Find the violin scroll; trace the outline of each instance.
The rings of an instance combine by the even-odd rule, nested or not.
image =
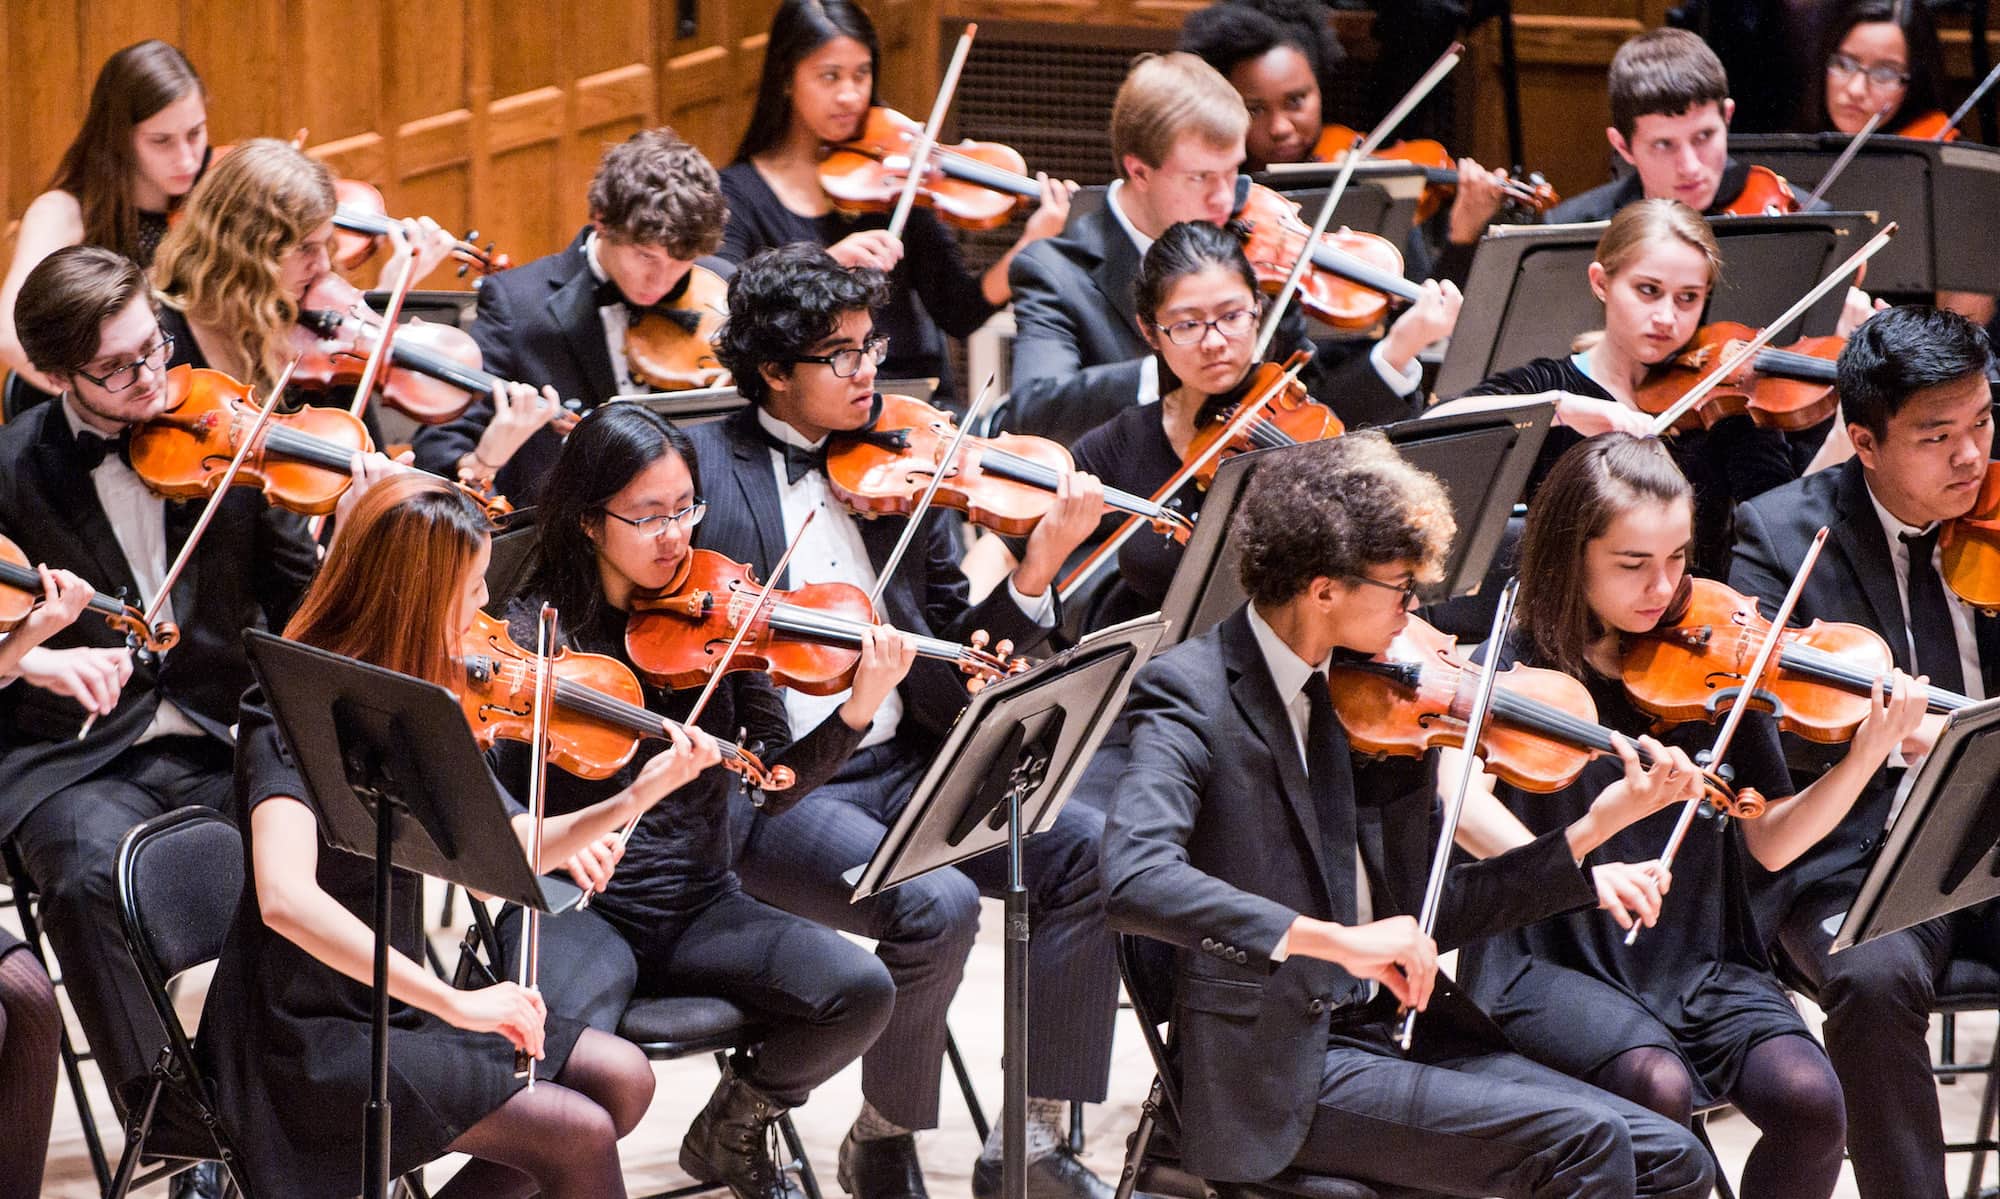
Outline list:
[[[985,630],[975,630],[968,639],[969,644],[960,656],[958,666],[968,676],[967,691],[975,693],[991,683],[1026,670],[1031,664],[1027,658],[1013,654],[1013,643],[1009,640],[1000,640],[990,653],[985,650],[990,641],[990,634]]]
[[[176,625],[163,621],[150,627],[146,624],[143,614],[135,608],[127,606],[122,612],[105,615],[106,624],[114,630],[124,634],[134,647],[156,655],[164,654],[180,641],[180,631]]]

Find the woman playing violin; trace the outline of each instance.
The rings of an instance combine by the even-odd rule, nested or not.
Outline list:
[[[329,1115],[356,1110],[368,1088],[370,1027],[372,863],[321,847],[317,811],[259,689],[243,696],[236,778],[247,861],[247,882],[205,1006],[199,1048],[252,1187],[260,1193],[332,1197],[353,1194],[362,1151],[360,1122]],[[450,1151],[473,1157],[438,1196],[514,1194],[523,1174],[546,1196],[624,1196],[615,1141],[637,1124],[651,1098],[654,1078],[642,1054],[628,1042],[550,1014],[540,996],[509,981],[473,991],[454,989],[421,964],[419,877],[399,871],[393,880],[394,944],[390,959],[391,1024],[396,1027],[391,1171],[400,1175]],[[451,687],[460,677],[454,649],[486,595],[489,530],[480,511],[446,482],[406,473],[379,484],[356,504],[286,633],[294,640]],[[684,737],[594,804],[546,819],[542,862],[553,866],[688,785],[717,760],[714,743],[697,733]],[[537,1058],[541,1084],[529,1090],[513,1072],[516,1048]],[[533,832],[530,816],[511,805],[510,820],[525,854]]]
[[[601,840],[575,865],[580,881],[598,892],[587,911],[543,921],[544,970],[553,1009],[613,1029],[630,994],[713,993],[744,1006],[769,1028],[755,1056],[733,1064],[682,1144],[681,1165],[699,1181],[728,1184],[739,1197],[768,1197],[777,1174],[766,1148],[770,1123],[861,1054],[887,1023],[894,992],[887,972],[871,955],[828,928],[753,900],[738,883],[732,814],[738,777],[716,766],[641,818],[620,862],[617,838]],[[670,589],[688,566],[691,535],[706,511],[690,443],[668,420],[640,406],[608,405],[590,412],[571,433],[550,471],[540,512],[540,540],[532,576],[506,611],[518,642],[531,645],[536,613],[544,602],[557,605],[570,647],[631,662],[626,646],[634,599]],[[846,760],[914,659],[910,638],[885,628],[866,631],[852,691],[816,724],[793,737],[784,701],[765,676],[752,670],[726,673],[694,723],[732,740],[745,728],[755,753],[797,772],[793,786],[758,798],[767,814],[788,810]],[[643,747],[633,764],[598,782],[551,772],[551,812],[582,810],[623,787],[652,751]],[[678,720],[686,719],[698,693],[646,687],[646,707]],[[518,789],[531,764],[524,746],[509,742],[494,752],[500,778]]]
[[[1021,247],[1063,231],[1075,185],[1040,176],[1041,202],[1008,252],[978,277],[965,266],[956,240],[932,212],[914,209],[900,239],[888,234],[886,214],[849,217],[836,211],[819,181],[818,168],[829,148],[857,137],[876,103],[881,48],[871,19],[854,0],[783,0],[773,18],[754,110],[732,164],[720,173],[730,209],[721,256],[738,264],[763,249],[800,241],[824,246],[841,265],[873,267],[889,276],[891,291],[879,321],[891,347],[882,372],[886,378],[937,378],[942,399],[955,395],[942,333],[967,337],[1011,298],[1007,267]]]
[[[13,310],[23,282],[36,264],[57,248],[80,244],[105,246],[147,267],[167,228],[169,211],[180,203],[194,185],[208,159],[206,92],[200,77],[179,50],[163,41],[149,40],[122,49],[106,60],[94,84],[84,122],[47,187],[24,212],[4,284],[0,284],[0,364],[49,396],[61,389],[31,365],[16,334]]]
[[[1777,869],[1806,849],[1824,827],[1821,812],[1844,809],[1924,713],[1920,682],[1895,673],[1877,694],[1842,763],[1795,795],[1773,720],[1749,712],[1726,753],[1735,786],[1757,788],[1771,804],[1757,820],[1726,820],[1704,810],[1680,845],[1657,923],[1629,947],[1619,926],[1589,910],[1530,925],[1467,947],[1460,964],[1467,985],[1522,1053],[1687,1124],[1694,1110],[1722,1099],[1733,1103],[1764,1133],[1744,1166],[1741,1195],[1827,1196],[1842,1165],[1844,1101],[1831,1067],[1769,968],[1748,896],[1748,880],[1759,869]],[[1624,640],[1670,619],[1685,576],[1694,509],[1692,489],[1661,442],[1614,432],[1589,439],[1566,452],[1535,496],[1521,548],[1521,589],[1508,660],[1558,669],[1586,682],[1602,724],[1638,740],[1652,720],[1629,700],[1620,679]],[[1608,788],[1630,784],[1638,764],[1602,758],[1560,792],[1536,794],[1479,777],[1534,832],[1570,822]],[[1628,862],[1658,858],[1679,816],[1679,804],[1629,825],[1599,852]],[[1714,726],[1695,722],[1662,734],[1668,748],[1651,769],[1692,772],[1691,754],[1714,740]],[[1446,761],[1439,777],[1456,778],[1454,761]]]
[[[1937,32],[1927,4],[1885,0],[1847,0],[1832,13],[1819,38],[1818,72],[1812,75],[1802,97],[1798,127],[1803,131],[1832,130],[1852,136],[1879,112],[1888,111],[1878,130],[1879,135],[1931,137],[1947,118],[1942,89],[1944,70]]]

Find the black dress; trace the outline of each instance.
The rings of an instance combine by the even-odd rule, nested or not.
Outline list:
[[[1165,432],[1159,404],[1131,406],[1080,438],[1071,450],[1077,469],[1097,476],[1107,488],[1116,488],[1146,498],[1183,467]],[[1118,580],[1092,617],[1092,626],[1105,626],[1159,610],[1184,551],[1182,543],[1144,527],[1125,540],[1117,556]],[[1199,514],[1206,492],[1189,483],[1168,504],[1191,519]],[[1122,513],[1107,519],[1107,529],[1124,522]]]
[[[1458,979],[1522,1054],[1586,1081],[1610,1060],[1631,1048],[1654,1047],[1675,1053],[1686,1066],[1699,1107],[1734,1092],[1749,1049],[1780,1034],[1811,1036],[1769,967],[1747,894],[1748,851],[1739,828],[1704,808],[1678,849],[1659,921],[1631,946],[1610,914],[1593,908],[1547,919],[1461,948]],[[1623,776],[1618,758],[1606,755],[1591,762],[1569,788],[1541,795],[1498,783],[1495,794],[1536,834],[1569,823],[1583,814],[1597,794]],[[1793,792],[1775,725],[1766,715],[1748,712],[1727,754],[1738,784],[1754,786],[1774,804]],[[1680,815],[1678,804],[1628,826],[1590,855],[1590,862],[1642,862],[1657,859]],[[1652,722],[1629,703],[1620,682],[1598,678],[1588,682],[1602,725],[1634,737]],[[1682,724],[1660,738],[1693,754],[1713,743],[1715,725]]]
[[[967,268],[955,236],[929,210],[913,209],[904,231],[905,254],[890,275],[891,296],[887,306],[875,314],[877,331],[891,339],[879,374],[886,379],[937,378],[940,402],[957,399],[943,332],[962,339],[975,332],[998,308],[985,300],[979,277]],[[849,216],[833,210],[820,217],[803,216],[787,208],[751,162],[736,162],[720,172],[721,188],[729,209],[720,256],[740,266],[746,259],[768,248],[801,242],[829,247],[855,232],[887,228],[889,213]]]
[[[1782,432],[1760,428],[1747,415],[1725,418],[1710,428],[1674,432],[1663,438],[1676,463],[1689,480],[1694,492],[1694,535],[1690,571],[1706,577],[1726,577],[1736,505],[1799,477]],[[1463,395],[1531,395],[1552,390],[1616,402],[1609,393],[1568,358],[1539,358],[1522,366],[1490,376]],[[1526,486],[1522,501],[1530,501],[1561,454],[1584,439],[1576,430],[1557,425],[1549,430]]]
[[[254,688],[243,699],[237,755],[237,787],[246,861],[246,887],[208,994],[196,1050],[214,1085],[223,1117],[240,1150],[254,1192],[308,1199],[343,1199],[362,1190],[364,1109],[370,1087],[371,990],[313,958],[262,920],[254,882],[254,834],[250,814],[259,802],[277,795],[312,802],[260,692]],[[399,1175],[439,1157],[450,1143],[525,1085],[513,1075],[514,1049],[500,1034],[460,1030],[429,1014],[392,1000],[390,1011],[391,1172]],[[325,891],[365,923],[372,920],[374,863],[321,844],[315,877]],[[421,877],[398,870],[392,879],[393,946],[422,962]],[[546,1079],[560,1073],[582,1026],[552,1015],[546,1020],[545,1055],[536,1072]]]

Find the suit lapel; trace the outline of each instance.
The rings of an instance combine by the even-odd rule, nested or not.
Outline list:
[[[35,456],[42,483],[41,492],[50,499],[51,515],[63,514],[57,523],[73,531],[78,573],[89,572],[89,581],[99,590],[114,593],[121,591],[135,604],[143,604],[148,597],[138,596],[136,583],[90,477],[78,459],[74,439],[61,408],[61,399],[42,405],[38,414],[45,423]],[[52,565],[69,566],[68,562],[57,562]]]
[[[548,310],[576,363],[589,393],[584,399],[592,407],[617,394],[618,388],[596,302],[596,283],[579,239],[568,251],[575,257],[575,270],[553,292],[548,301]]]
[[[1230,677],[1231,696],[1249,726],[1265,744],[1277,768],[1280,791],[1300,829],[1314,863],[1314,881],[1329,909],[1333,901],[1327,887],[1328,855],[1299,750],[1297,735],[1277,691],[1244,609],[1240,609],[1223,624],[1224,658]]]
[[[1841,552],[1854,577],[1855,584],[1868,601],[1877,621],[1876,627],[1885,633],[1896,665],[1907,672],[1915,672],[1910,657],[1909,638],[1893,562],[1885,534],[1868,495],[1858,460],[1851,460],[1838,468],[1843,471],[1837,494],[1837,521],[1830,537]]]
[[[1108,198],[1104,207],[1087,219],[1096,222],[1088,228],[1101,254],[1099,267],[1090,272],[1090,277],[1103,296],[1106,307],[1117,315],[1117,328],[1124,341],[1141,344],[1136,323],[1136,300],[1132,290],[1142,262],[1139,251],[1113,214]]]
[[[785,547],[782,508],[768,447],[756,423],[756,408],[746,406],[729,417],[730,464],[736,487],[757,544],[759,576],[780,557]],[[779,579],[775,584],[780,588],[789,588],[787,580]]]

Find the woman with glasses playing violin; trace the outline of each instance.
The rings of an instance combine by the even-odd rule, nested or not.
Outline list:
[[[570,865],[578,883],[596,892],[587,910],[542,922],[542,973],[552,1010],[611,1030],[632,993],[720,995],[748,1009],[767,1029],[754,1056],[734,1061],[684,1141],[679,1162],[698,1181],[728,1185],[740,1199],[772,1199],[779,1175],[767,1148],[769,1124],[862,1053],[883,1029],[895,994],[887,973],[868,953],[830,930],[746,895],[735,874],[738,776],[714,767],[646,814],[621,853],[617,836],[601,839]],[[625,661],[628,614],[636,595],[669,589],[687,565],[691,537],[707,511],[688,438],[666,419],[636,404],[596,407],[571,432],[550,470],[539,511],[540,541],[530,578],[506,611],[517,643],[532,645],[536,616],[544,602],[557,606],[568,647]],[[852,692],[810,729],[790,730],[783,700],[764,674],[750,670],[726,673],[694,723],[726,741],[746,737],[751,752],[796,772],[792,786],[757,798],[767,814],[791,808],[845,761],[914,658],[911,640],[887,629],[866,632]],[[596,782],[550,771],[550,811],[573,811],[617,791],[661,743],[652,740],[623,770]],[[646,685],[646,707],[675,720],[686,720],[698,692]],[[525,781],[530,762],[525,746],[506,742],[493,752],[499,776],[512,787]],[[517,940],[518,921],[502,929],[509,944]]]

